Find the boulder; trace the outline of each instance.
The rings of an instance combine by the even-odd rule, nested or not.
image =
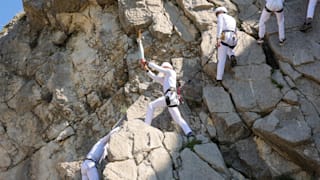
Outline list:
[[[306,122],[303,115],[301,111],[298,107],[289,105],[284,103],[280,103],[274,111],[268,116],[264,118],[257,120],[254,124],[253,129],[254,133],[261,137],[266,141],[270,143],[272,147],[276,149],[280,154],[284,154],[288,158],[308,171],[318,172],[319,168],[320,158],[315,152],[318,150],[313,146],[312,138],[311,129]]]

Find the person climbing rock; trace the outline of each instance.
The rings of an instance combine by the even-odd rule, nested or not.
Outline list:
[[[194,135],[188,124],[186,122],[182,117],[178,108],[180,103],[178,98],[176,84],[176,73],[173,69],[172,65],[168,62],[163,62],[161,66],[151,62],[147,62],[144,58],[144,53],[142,44],[141,37],[138,36],[137,41],[139,48],[139,53],[140,63],[142,67],[147,73],[147,75],[157,82],[163,86],[163,90],[164,96],[160,97],[148,104],[145,122],[150,125],[152,121],[153,115],[155,108],[167,106],[170,114],[174,120],[182,129],[187,137],[194,137]],[[155,69],[157,71],[164,76],[159,75],[155,75],[149,68]]]
[[[227,56],[230,58],[232,67],[236,66],[237,62],[235,56],[234,49],[237,44],[238,39],[237,36],[237,31],[236,22],[234,18],[227,14],[228,12],[226,8],[224,7],[219,7],[214,10],[214,11],[217,17],[217,26],[216,43],[217,41],[216,47],[218,50],[218,57],[217,72],[216,79],[218,83],[221,83],[223,77],[225,65],[227,57]]]
[[[257,41],[258,44],[262,44],[264,42],[264,38],[266,29],[266,25],[265,24],[269,19],[272,14],[275,14],[277,19],[278,27],[279,44],[280,46],[284,45],[286,39],[285,36],[285,29],[284,10],[284,0],[266,0],[266,4],[262,11],[259,22],[259,30],[258,34],[259,38]]]
[[[308,6],[307,10],[306,19],[303,25],[301,26],[300,31],[302,32],[306,32],[312,29],[312,22],[315,10],[316,5],[318,1],[319,0],[309,0]]]
[[[107,135],[102,138],[95,144],[94,145],[86,156],[86,157],[81,166],[81,170],[82,180],[97,180],[101,179],[99,177],[98,166],[101,162],[107,155],[107,151],[109,139],[110,139],[111,135],[119,131],[120,127],[115,127],[117,128],[112,129]]]

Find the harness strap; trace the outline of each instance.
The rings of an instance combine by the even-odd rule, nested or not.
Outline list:
[[[99,164],[94,160],[90,158],[85,158],[85,160],[88,160],[94,162],[96,168],[98,168],[98,166]]]
[[[270,13],[274,12],[279,13],[281,13],[284,9],[283,8],[277,11],[273,11],[269,9],[265,6],[266,11]]]
[[[166,94],[170,91],[176,91],[176,88],[172,87],[171,87],[167,89],[164,94]]]
[[[228,47],[232,49],[234,49],[236,45],[232,46],[222,41],[221,40],[221,44]]]
[[[233,30],[224,30],[221,32],[231,32],[235,33],[235,31]]]

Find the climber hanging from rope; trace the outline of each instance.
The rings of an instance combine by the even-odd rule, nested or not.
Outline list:
[[[160,97],[148,104],[146,116],[145,123],[151,125],[152,120],[154,111],[155,108],[167,106],[170,114],[174,120],[182,129],[187,137],[194,137],[194,135],[188,124],[186,122],[182,117],[178,108],[180,103],[178,98],[176,84],[177,84],[176,79],[176,73],[173,69],[172,65],[168,62],[163,62],[161,66],[151,62],[146,61],[144,57],[144,51],[142,43],[142,39],[141,30],[138,33],[137,41],[139,48],[139,53],[140,63],[142,67],[147,73],[147,75],[157,82],[163,86],[163,90],[164,96]],[[150,69],[150,68],[154,69],[160,73],[164,75],[155,75]]]
[[[123,116],[114,126],[110,132],[99,140],[91,149],[87,155],[81,166],[81,170],[82,180],[100,180],[99,176],[98,167],[101,162],[107,155],[108,142],[109,142],[111,136],[115,133],[119,131],[120,127],[119,127],[122,123],[125,118],[125,116]]]

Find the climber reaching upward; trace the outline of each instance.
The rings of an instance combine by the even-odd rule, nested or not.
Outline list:
[[[107,151],[108,145],[109,140],[112,134],[119,131],[120,127],[115,127],[117,128],[112,129],[107,135],[102,138],[95,144],[94,145],[86,156],[85,160],[84,161],[81,166],[81,168],[82,180],[99,180],[99,173],[97,167],[101,162],[107,155]]]
[[[155,108],[167,106],[170,114],[176,123],[177,122],[184,132],[188,137],[194,136],[189,126],[186,122],[182,117],[178,108],[179,103],[180,104],[177,93],[176,82],[176,73],[173,69],[172,65],[168,62],[165,62],[160,66],[152,62],[148,63],[144,58],[140,58],[140,62],[142,66],[146,71],[148,76],[163,86],[163,90],[164,96],[160,97],[148,104],[145,122],[150,125],[152,121],[154,110]],[[143,52],[143,48],[141,38],[136,40],[139,45],[139,49],[140,57],[144,57]],[[163,74],[163,76],[155,75],[149,68],[149,67]]]

